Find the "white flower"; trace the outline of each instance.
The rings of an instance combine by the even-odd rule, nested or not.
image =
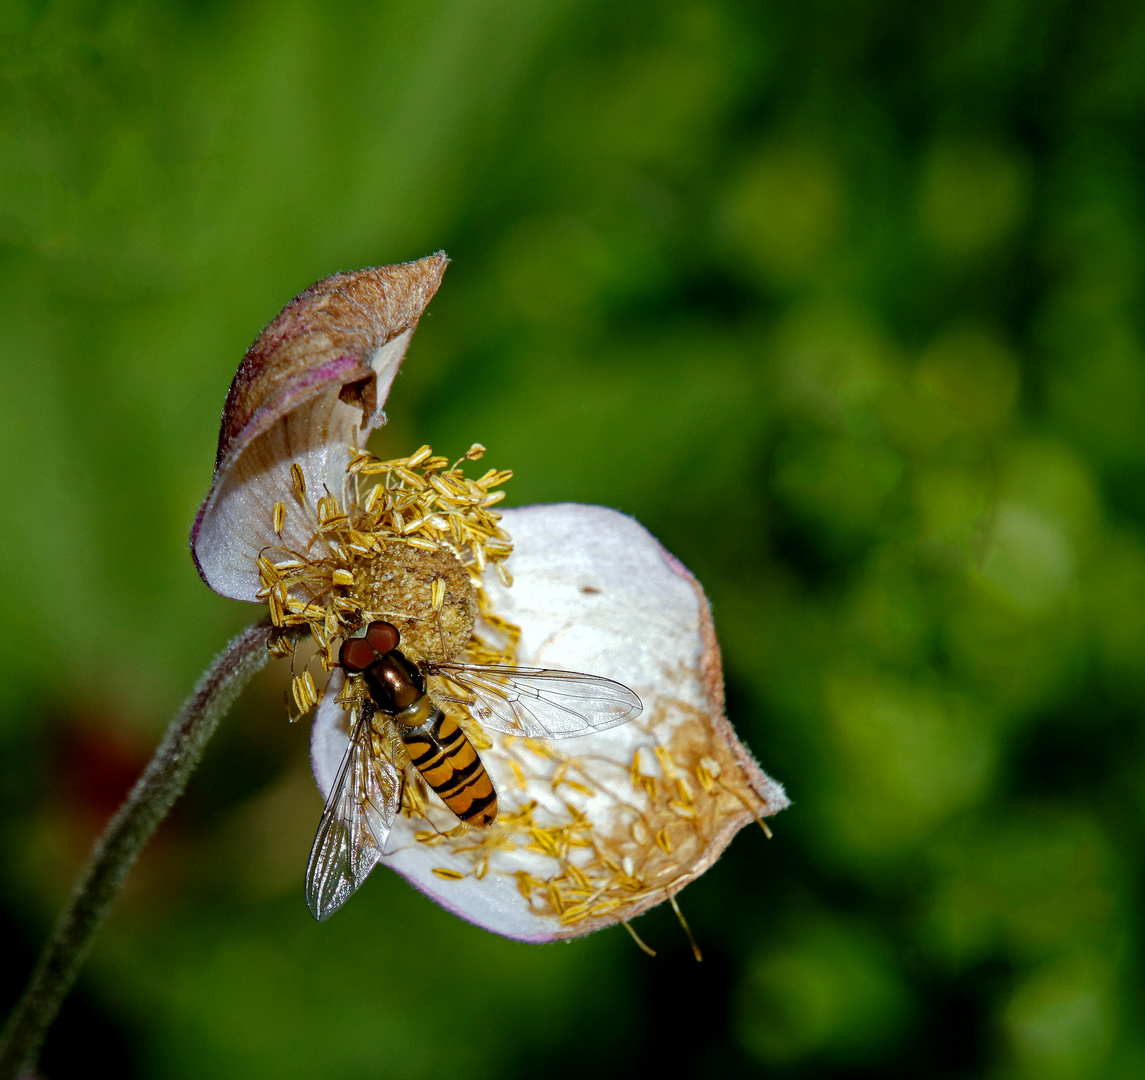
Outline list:
[[[720,655],[707,602],[697,581],[634,520],[605,508],[568,504],[493,511],[508,471],[465,479],[462,466],[484,452],[478,443],[454,466],[425,448],[407,458],[381,463],[363,450],[419,318],[448,263],[440,253],[417,262],[334,276],[294,300],[248,350],[226,401],[214,480],[191,533],[195,560],[206,583],[227,597],[268,603],[276,626],[310,629],[330,677],[317,711],[311,742],[315,775],[324,797],[329,797],[366,691],[337,665],[339,641],[373,619],[386,619],[401,630],[401,650],[422,663],[447,660],[563,669],[615,680],[639,694],[644,712],[625,725],[573,739],[528,739],[486,730],[430,681],[429,694],[465,727],[496,789],[499,810],[492,826],[477,829],[460,823],[391,744],[408,783],[382,852],[374,849],[368,828],[354,834],[363,873],[378,862],[393,868],[448,909],[495,932],[526,941],[549,941],[624,921],[671,897],[711,865],[738,829],[788,805],[782,788],[759,769],[724,717]],[[318,699],[308,671],[295,679],[295,697],[303,712]]]

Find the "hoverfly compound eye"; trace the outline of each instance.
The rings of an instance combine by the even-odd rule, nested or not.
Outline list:
[[[374,663],[377,658],[374,647],[365,638],[351,638],[345,640],[341,647],[339,661],[341,666],[349,672],[361,672]]]
[[[399,643],[400,637],[397,628],[388,622],[376,621],[369,624],[365,635],[365,639],[379,655],[384,655],[395,649]]]

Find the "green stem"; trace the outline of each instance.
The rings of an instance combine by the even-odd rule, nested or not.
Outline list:
[[[32,1071],[44,1038],[75,978],[94,938],[138,854],[185,787],[212,733],[245,684],[266,663],[270,625],[262,622],[243,631],[217,657],[170,726],[148,766],[96,844],[89,863],[40,958],[23,995],[0,1037],[0,1080],[14,1080]]]

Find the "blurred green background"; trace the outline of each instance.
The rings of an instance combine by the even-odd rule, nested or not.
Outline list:
[[[257,612],[209,593],[187,557],[186,534],[209,477],[223,395],[246,345],[290,297],[327,273],[447,251],[455,261],[415,340],[374,449],[390,457],[427,442],[453,456],[480,439],[492,465],[516,469],[509,500],[603,502],[636,515],[706,583],[725,651],[730,717],[763,764],[794,796],[770,843],[750,829],[680,901],[705,953],[698,966],[670,912],[653,911],[636,925],[660,956],[645,958],[620,929],[565,946],[525,947],[462,924],[381,871],[329,925],[312,923],[300,887],[320,801],[308,773],[306,728],[285,723],[283,664],[254,683],[213,744],[185,799],[144,854],[44,1052],[49,1080],[104,1071],[122,1078],[401,1077],[629,1074],[849,1077],[1137,1078],[1145,1074],[1141,923],[1145,818],[1145,7],[1105,0],[658,2],[622,6],[589,0],[435,0],[425,3],[5,1],[0,7],[0,444],[6,497],[0,517],[0,594],[9,613],[0,663],[0,1007],[12,1003],[89,846],[211,655]]]

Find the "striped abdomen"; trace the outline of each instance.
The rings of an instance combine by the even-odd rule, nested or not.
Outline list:
[[[491,781],[473,745],[458,724],[430,702],[429,697],[424,697],[406,713],[422,708],[427,718],[413,727],[399,723],[399,730],[411,761],[429,785],[460,820],[472,826],[487,827],[496,820],[498,810],[497,797]]]

